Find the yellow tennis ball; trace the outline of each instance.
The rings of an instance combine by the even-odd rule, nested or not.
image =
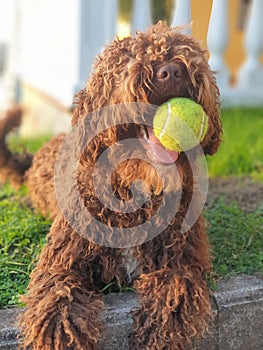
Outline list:
[[[190,99],[186,98],[172,98],[158,107],[153,120],[153,128],[155,136],[161,143],[165,147],[170,150],[179,152],[188,150],[194,147],[202,141],[207,133],[208,125],[208,118],[203,109],[202,106]]]

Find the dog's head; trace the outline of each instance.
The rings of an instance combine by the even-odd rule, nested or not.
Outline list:
[[[209,118],[209,127],[205,138],[202,143],[204,153],[211,155],[216,152],[220,143],[222,130],[220,119],[219,104],[219,92],[214,75],[208,64],[208,52],[197,42],[192,37],[181,34],[180,29],[172,28],[160,21],[145,33],[138,32],[136,37],[129,37],[122,40],[116,39],[106,47],[104,51],[95,62],[93,72],[85,90],[81,91],[78,97],[78,107],[75,111],[73,118],[73,124],[89,113],[107,106],[127,102],[140,102],[158,106],[169,99],[175,97],[185,97],[193,100],[202,106]],[[133,134],[138,136],[138,131]]]

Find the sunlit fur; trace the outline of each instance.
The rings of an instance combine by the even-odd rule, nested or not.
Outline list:
[[[97,343],[103,328],[103,321],[98,322],[98,315],[104,307],[102,289],[108,284],[114,282],[119,286],[132,285],[136,288],[141,307],[133,311],[134,330],[130,338],[130,348],[136,350],[185,350],[197,335],[203,335],[207,329],[211,318],[210,294],[206,284],[206,278],[211,271],[211,258],[204,220],[200,217],[186,233],[180,230],[193,198],[194,180],[189,158],[185,153],[181,153],[176,163],[178,173],[176,178],[169,176],[165,185],[152,164],[135,157],[138,151],[142,158],[146,156],[143,147],[130,151],[130,160],[123,158],[121,145],[118,156],[120,161],[110,179],[114,195],[124,202],[131,199],[130,187],[137,178],[144,181],[143,189],[150,197],[146,204],[133,213],[116,213],[103,205],[96,196],[92,179],[93,170],[100,154],[109,147],[126,137],[135,137],[136,126],[139,122],[134,114],[134,126],[124,125],[121,114],[115,113],[116,123],[121,122],[121,126],[113,126],[100,133],[82,150],[85,132],[85,117],[103,107],[125,102],[139,102],[158,105],[170,98],[178,96],[191,98],[202,105],[209,118],[209,126],[206,136],[201,145],[205,154],[211,155],[216,152],[220,142],[222,131],[219,112],[219,93],[214,76],[207,63],[208,54],[194,39],[160,22],[148,31],[122,40],[115,39],[96,60],[92,74],[85,88],[76,97],[76,106],[71,123],[79,128],[75,147],[80,156],[77,172],[78,191],[89,212],[101,222],[114,227],[133,227],[150,219],[162,205],[164,191],[172,195],[168,200],[172,206],[179,202],[178,211],[161,234],[145,243],[131,248],[110,248],[90,242],[74,231],[66,218],[61,214],[56,202],[53,179],[55,161],[63,136],[58,137],[47,144],[35,155],[33,165],[25,175],[34,205],[41,211],[51,216],[54,221],[38,263],[32,274],[27,293],[22,299],[27,308],[20,321],[21,337],[21,347],[37,350],[60,350],[64,349],[85,350],[97,349]],[[165,63],[179,63],[183,77],[175,86],[167,87],[156,80],[156,67]],[[98,237],[101,233],[94,231],[93,227],[84,222],[90,238]],[[198,158],[198,149],[191,152],[192,163]],[[71,214],[74,219],[74,204],[76,199],[74,195],[70,200],[73,208]],[[199,210],[201,203],[197,198],[193,209]],[[142,231],[142,236],[147,238],[151,231],[150,225],[147,232]],[[116,155],[109,153],[108,158],[109,164]],[[105,176],[107,169],[101,168],[101,176]],[[94,118],[94,126],[102,120]]]

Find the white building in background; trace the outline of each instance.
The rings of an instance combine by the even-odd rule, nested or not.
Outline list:
[[[28,134],[32,133],[55,132],[67,130],[70,125],[70,110],[74,94],[84,87],[89,75],[94,57],[115,35],[117,31],[118,0],[0,0],[0,110],[14,101],[21,100],[26,107],[26,116],[22,131]],[[220,87],[224,105],[263,105],[263,67],[259,59],[263,49],[263,0],[251,0],[251,8],[245,40],[245,45],[247,52],[247,58],[239,73],[236,86],[231,86],[228,69],[224,62],[223,57],[228,41],[228,12],[229,0],[213,0],[213,4],[210,19],[207,40],[211,55],[210,66],[218,71],[218,83]],[[133,0],[133,12],[131,27],[132,34],[137,29],[143,30],[151,24],[151,0]],[[172,25],[188,24],[191,20],[191,0],[175,0],[174,12],[171,21]]]

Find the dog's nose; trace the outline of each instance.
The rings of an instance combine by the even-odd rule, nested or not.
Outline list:
[[[169,80],[180,79],[182,76],[182,70],[179,64],[173,63],[171,64],[167,64],[160,67],[157,71],[157,79],[161,82],[168,82]]]

